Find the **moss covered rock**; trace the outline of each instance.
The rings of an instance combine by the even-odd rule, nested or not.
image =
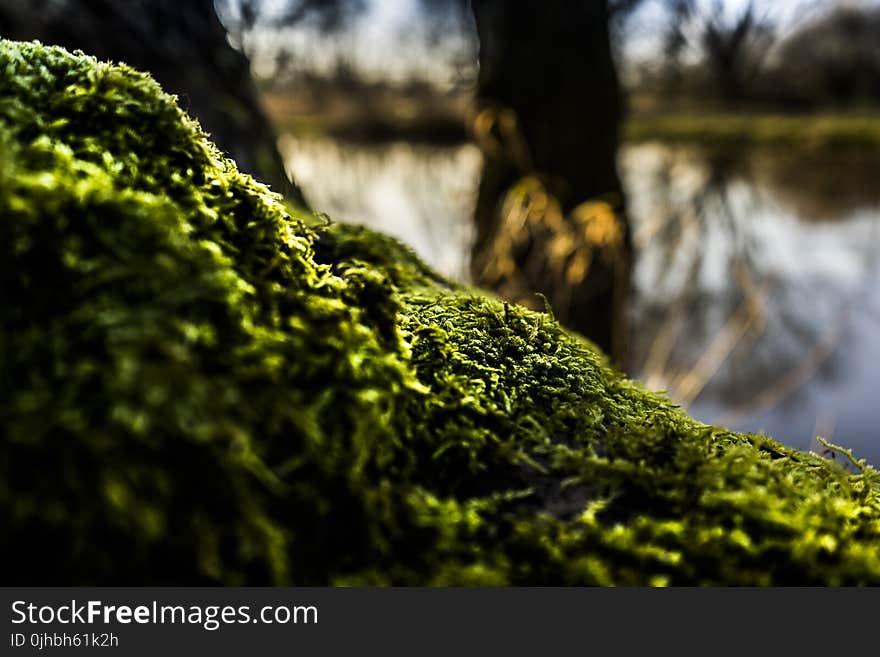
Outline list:
[[[559,327],[550,314],[531,312],[441,279],[399,243],[370,231],[293,215],[276,195],[237,170],[146,74],[39,44],[1,41],[0,57],[0,507],[3,583],[444,584],[687,584],[880,583],[880,489],[877,472],[857,461],[850,469],[764,438],[699,424],[662,397],[645,391],[610,369],[591,344]]]

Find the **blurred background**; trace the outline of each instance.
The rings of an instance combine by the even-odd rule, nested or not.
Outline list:
[[[291,203],[398,236],[441,273],[539,309],[549,303],[556,317],[601,345],[629,375],[669,395],[700,420],[771,435],[792,446],[824,453],[817,434],[880,466],[880,435],[872,418],[880,396],[880,1],[827,0],[292,0],[0,0],[0,36],[56,43],[149,70],[244,169],[286,195]]]

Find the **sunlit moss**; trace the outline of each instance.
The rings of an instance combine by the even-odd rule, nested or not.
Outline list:
[[[0,299],[0,515],[5,583],[586,584],[678,584],[880,583],[880,491],[876,472],[859,463],[850,472],[833,462],[783,447],[770,439],[705,426],[611,370],[593,346],[560,328],[552,318],[446,282],[397,242],[369,231],[291,215],[278,197],[236,170],[148,76],[54,48],[0,41]]]

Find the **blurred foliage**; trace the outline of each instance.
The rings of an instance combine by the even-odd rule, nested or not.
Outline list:
[[[656,28],[661,34],[662,65],[652,61],[637,66],[639,80],[630,87],[636,96],[660,95],[665,105],[684,102],[703,109],[705,105],[770,107],[785,111],[871,106],[880,101],[880,48],[877,36],[880,25],[880,9],[870,6],[840,5],[836,3],[802,3],[802,11],[783,21],[780,17],[783,6],[749,2],[734,10],[717,0],[713,3],[699,3],[694,0],[658,0],[655,4],[663,6],[664,21]]]
[[[538,176],[530,175],[518,180],[506,193],[499,212],[500,221],[497,236],[480,262],[479,280],[504,298],[534,309],[542,308],[548,301],[554,310],[555,318],[565,325],[571,324],[572,297],[575,290],[587,288],[589,294],[590,284],[601,290],[612,283],[603,280],[601,286],[596,271],[607,272],[609,278],[624,276],[627,261],[625,239],[626,231],[624,220],[614,208],[620,205],[617,199],[595,199],[581,203],[565,214],[558,198],[551,194]],[[532,284],[538,278],[543,281],[546,295],[536,297]],[[618,334],[625,330],[625,326],[614,326],[611,332]],[[578,303],[585,303],[582,292]]]
[[[766,94],[780,102],[802,107],[813,107],[824,104],[864,104],[880,102],[880,8],[839,7],[815,21],[811,21],[797,30],[782,43],[777,54],[776,63],[769,71]]]
[[[552,318],[443,281],[395,241],[368,231],[289,213],[278,197],[237,170],[147,75],[55,48],[1,41],[0,51],[0,293],[5,302],[0,321],[0,511],[4,583],[65,584],[829,584],[880,583],[880,487],[877,472],[854,459],[850,469],[759,437],[698,424],[668,402],[620,377],[589,343],[563,330]]]

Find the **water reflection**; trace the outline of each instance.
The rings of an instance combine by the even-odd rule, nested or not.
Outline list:
[[[880,438],[868,414],[880,400],[880,370],[874,366],[880,349],[880,198],[872,179],[880,167],[880,157],[851,154],[821,158],[769,151],[715,154],[688,147],[646,144],[624,147],[620,157],[637,251],[634,275],[630,373],[653,388],[666,390],[698,418],[744,430],[764,431],[798,448],[819,450],[816,433],[854,448],[858,454],[880,465]],[[481,158],[474,146],[352,145],[329,140],[285,138],[282,144],[290,168],[314,206],[336,217],[377,228],[403,239],[444,275],[465,280],[472,236],[471,220]]]
[[[468,278],[470,246],[474,230],[470,219],[475,201],[481,158],[478,148],[470,144],[451,146],[415,145],[403,142],[364,145],[346,143],[327,138],[299,139],[284,135],[279,143],[289,171],[304,191],[311,205],[335,219],[368,226],[394,236],[408,244],[439,272],[458,281]]]
[[[628,188],[638,252],[633,305],[634,351],[631,371],[653,388],[665,389],[699,418],[745,430],[764,431],[802,449],[816,449],[815,433],[843,441],[874,463],[880,463],[880,439],[867,415],[879,400],[880,373],[872,365],[880,347],[880,265],[880,208],[871,186],[842,188],[836,197],[808,183],[817,172],[833,166],[852,182],[863,172],[849,160],[801,162],[805,183],[798,187],[786,154],[758,153],[719,158],[692,149],[645,145],[625,149],[620,162]]]

